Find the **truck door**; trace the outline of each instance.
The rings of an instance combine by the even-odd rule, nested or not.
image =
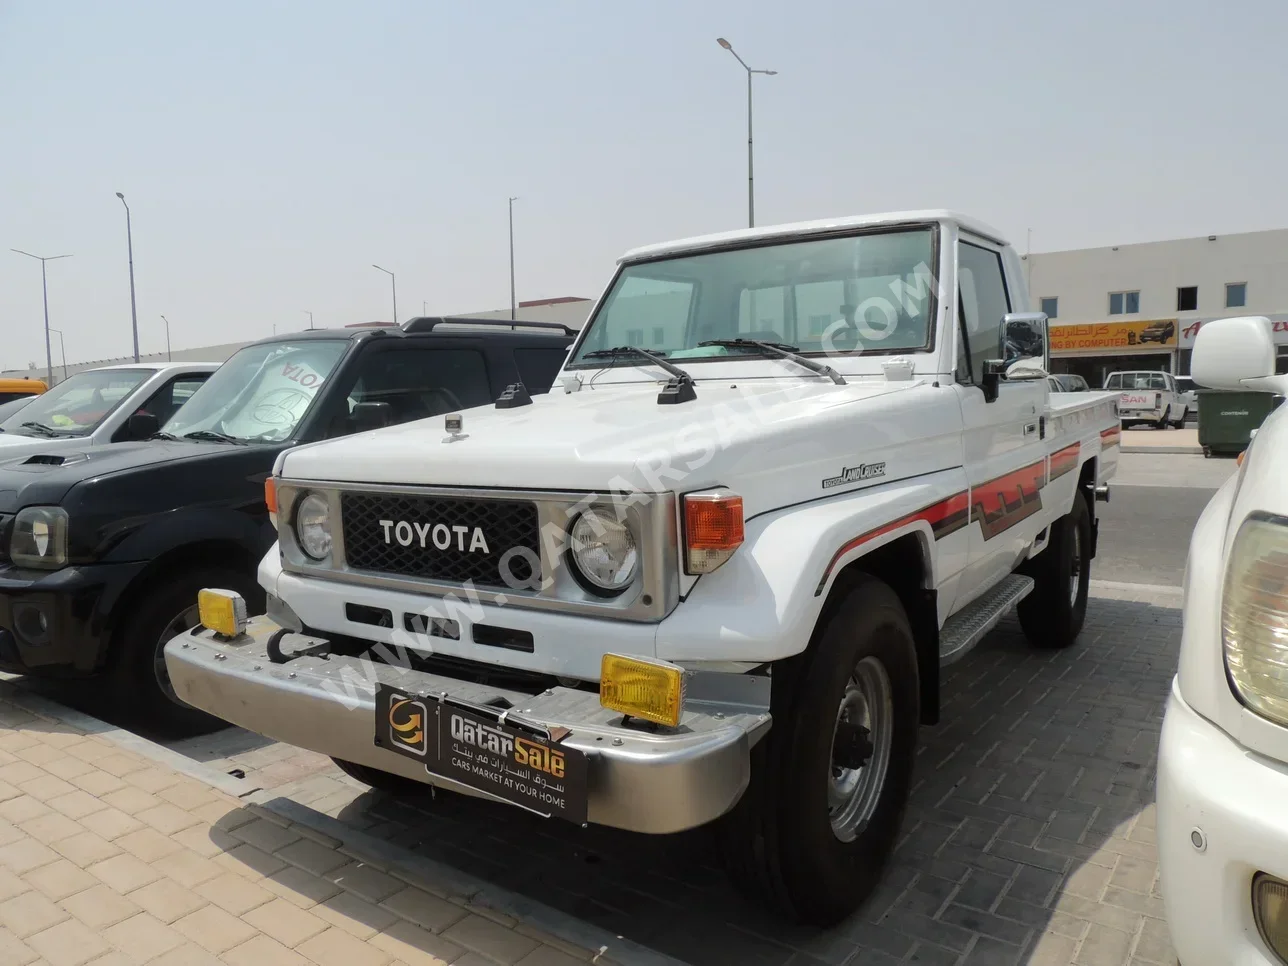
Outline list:
[[[988,403],[981,385],[984,360],[1003,358],[1000,342],[1003,318],[1009,311],[1024,311],[1024,306],[1013,306],[1004,273],[1000,247],[984,240],[964,237],[958,243],[958,361],[957,388],[962,408],[965,469],[970,486],[969,562],[962,575],[954,605],[956,611],[1013,570],[1046,521],[1042,502],[1046,468],[1042,418],[1047,398],[1046,379],[1000,381],[996,399]]]

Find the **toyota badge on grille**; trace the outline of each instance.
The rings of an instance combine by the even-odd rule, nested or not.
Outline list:
[[[468,434],[462,433],[463,425],[463,417],[459,414],[448,414],[445,418],[445,426],[446,430],[450,435],[443,438],[442,442],[448,443],[463,439],[468,438]]]

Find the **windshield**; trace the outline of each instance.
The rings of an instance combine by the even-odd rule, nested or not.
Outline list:
[[[568,368],[598,368],[616,360],[586,359],[588,353],[630,344],[674,360],[696,360],[740,352],[735,348],[699,345],[709,340],[742,338],[789,344],[806,353],[896,352],[929,348],[933,302],[934,231],[927,228],[769,245],[659,260],[623,268]],[[640,358],[621,356],[622,361],[637,365]]]
[[[153,369],[92,369],[77,373],[37,397],[1,423],[0,428],[6,433],[29,435],[85,436],[89,434],[113,412],[143,381],[153,374]]]
[[[274,343],[247,347],[236,353],[208,379],[163,427],[163,432],[178,437],[202,432],[229,436],[248,441],[277,441],[290,439],[317,392],[350,344],[344,340],[309,340],[296,343]]]

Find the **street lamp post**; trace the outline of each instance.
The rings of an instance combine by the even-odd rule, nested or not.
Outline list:
[[[314,329],[314,323],[313,312],[310,310],[301,310],[303,313],[308,315],[310,322],[309,329],[312,330]]]
[[[40,261],[42,266],[42,289],[44,316],[45,339],[47,355],[47,385],[52,385],[52,355],[50,335],[47,283],[45,262],[72,256],[68,254],[42,257],[22,250],[11,249],[11,251],[31,257]]]
[[[717,38],[717,43],[732,54],[747,72],[748,134],[748,207],[749,227],[754,227],[754,172],[753,168],[752,99],[752,83],[753,75],[758,74],[769,76],[777,75],[777,71],[751,68],[745,63],[725,38]]]
[[[135,363],[139,362],[139,342],[136,305],[134,272],[132,250],[132,236],[131,215],[129,207],[124,195],[119,191],[115,194],[122,202],[127,214],[127,242],[129,269],[133,341],[133,358]]]
[[[168,319],[163,315],[160,316],[165,324],[167,352],[167,361],[172,361],[171,349],[170,334]]]
[[[514,251],[513,203],[518,197],[509,197],[509,254],[510,270],[511,320],[516,321],[516,297]]]
[[[396,285],[396,278],[395,273],[378,265],[373,264],[372,267],[384,272],[390,276],[391,280],[393,307],[393,324],[397,325]]]
[[[65,382],[67,378],[67,367],[65,353],[65,346],[63,333],[60,329],[52,328],[49,331],[59,335],[60,341],[60,350],[62,362],[63,376]]]

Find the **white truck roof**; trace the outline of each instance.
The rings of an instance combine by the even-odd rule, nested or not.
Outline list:
[[[744,229],[706,235],[638,247],[627,252],[618,259],[619,264],[705,250],[743,241],[773,239],[825,233],[839,230],[933,222],[950,222],[965,230],[1002,244],[1006,243],[1004,236],[994,228],[979,220],[947,209],[920,210],[840,217]]]

